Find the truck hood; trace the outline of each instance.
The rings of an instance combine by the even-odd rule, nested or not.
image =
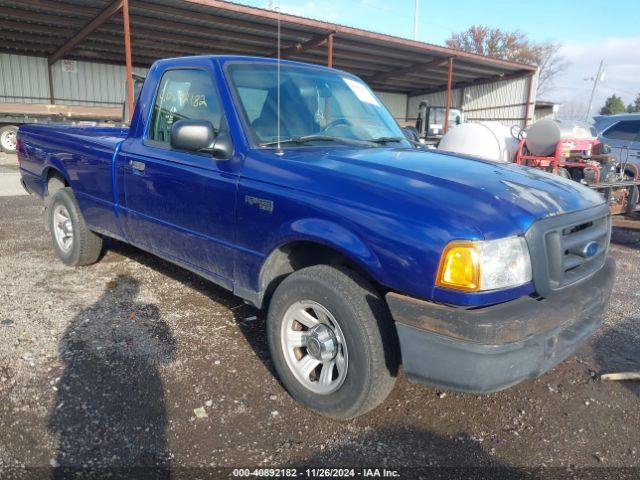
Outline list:
[[[435,213],[444,225],[463,222],[467,227],[474,227],[479,235],[488,239],[524,233],[534,221],[546,217],[584,209],[603,203],[603,199],[598,193],[576,182],[535,169],[447,153],[410,149],[377,148],[373,149],[331,149],[319,154],[318,149],[288,149],[286,155],[305,171],[310,168],[315,192],[321,184],[323,193],[335,197],[336,202],[354,200],[367,208],[373,208],[417,220],[428,212],[432,220]]]

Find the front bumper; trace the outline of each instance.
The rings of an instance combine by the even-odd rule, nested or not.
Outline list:
[[[393,293],[387,294],[386,299],[396,324],[405,372],[410,380],[454,390],[478,393],[487,393],[504,389],[525,379],[540,376],[566,358],[592,333],[598,328],[611,293],[615,276],[615,263],[609,258],[603,267],[587,280],[545,299],[526,297],[494,306],[474,309],[465,309],[445,306]]]

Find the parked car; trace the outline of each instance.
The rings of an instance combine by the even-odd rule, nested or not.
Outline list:
[[[361,79],[342,71],[305,64],[250,57],[200,56],[157,61],[142,87],[130,128],[88,128],[23,125],[17,134],[20,168],[25,189],[43,198],[54,250],[67,266],[87,265],[99,260],[104,237],[113,237],[153,253],[219,284],[258,308],[268,309],[267,334],[272,360],[282,382],[293,397],[315,411],[336,418],[350,418],[365,413],[383,401],[392,388],[401,361],[409,380],[461,391],[492,392],[544,373],[573,352],[599,326],[612,289],[615,267],[608,255],[611,216],[601,196],[580,184],[539,171],[412,147],[380,100]]]
[[[608,144],[611,148],[611,154],[615,156],[618,161],[622,163],[627,162],[634,164],[640,169],[640,114],[618,114],[620,115],[602,116],[598,116],[594,117],[595,123],[595,127],[598,133],[600,142]]]

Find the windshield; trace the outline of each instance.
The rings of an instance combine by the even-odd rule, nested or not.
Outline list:
[[[289,145],[301,145],[335,143],[350,145],[360,144],[372,147],[389,144],[409,146],[400,128],[382,103],[363,82],[347,74],[309,67],[286,64],[282,64],[280,70],[280,138],[278,138],[277,111],[277,69],[275,63],[233,63],[228,66],[228,75],[253,140],[258,146],[271,147],[279,140]]]

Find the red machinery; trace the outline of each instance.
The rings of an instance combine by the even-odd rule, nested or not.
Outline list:
[[[608,147],[595,139],[562,139],[558,142],[553,156],[539,156],[533,155],[528,151],[525,138],[520,140],[515,162],[517,164],[541,169],[584,184],[595,190],[599,190],[609,202],[611,214],[625,214],[635,211],[639,198],[640,175],[637,166],[630,163],[620,164],[616,162],[615,158],[608,154]]]

